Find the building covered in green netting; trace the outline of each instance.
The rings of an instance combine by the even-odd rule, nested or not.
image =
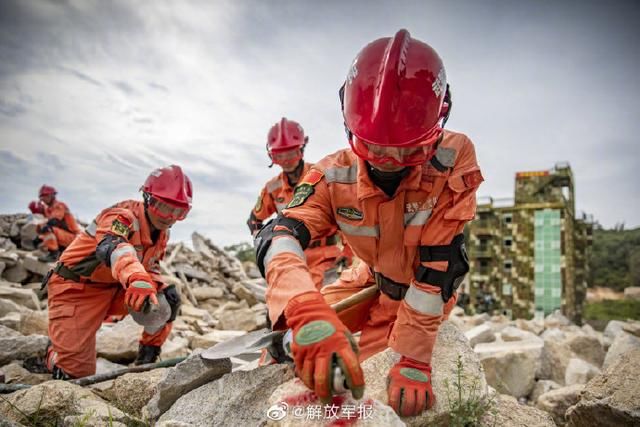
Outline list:
[[[577,216],[575,211],[574,180],[569,163],[559,163],[551,170],[517,173],[515,179],[515,199],[479,199],[476,217],[467,228],[467,246],[470,262],[470,272],[467,285],[471,305],[478,311],[491,311],[518,318],[542,317],[558,309],[575,322],[581,323],[588,278],[588,262],[592,239],[593,219],[585,214]]]

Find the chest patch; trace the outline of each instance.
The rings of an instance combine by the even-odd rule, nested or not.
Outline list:
[[[351,207],[341,207],[337,208],[336,213],[341,216],[351,220],[362,220],[363,218],[363,213],[359,210],[355,208]]]

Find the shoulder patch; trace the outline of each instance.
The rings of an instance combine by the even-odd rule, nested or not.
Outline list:
[[[128,239],[129,235],[131,232],[131,226],[130,221],[125,217],[120,215],[112,222],[111,229],[111,233],[117,236],[124,237],[122,238]]]
[[[339,207],[336,211],[337,214],[351,220],[362,220],[363,218],[363,213],[359,210],[355,208],[351,207]]]
[[[302,205],[307,199],[309,197],[314,193],[314,188],[312,184],[306,183],[302,183],[295,188],[293,197],[287,206],[287,208],[291,208]]]
[[[254,209],[257,213],[258,212],[262,209],[263,202],[263,198],[261,193],[258,197],[258,198],[254,207]]]
[[[314,186],[321,180],[324,175],[323,172],[320,171],[316,169],[312,169],[307,173],[305,174],[300,184],[301,185],[308,184],[312,186]]]

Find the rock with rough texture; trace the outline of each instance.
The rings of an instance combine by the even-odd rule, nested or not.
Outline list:
[[[119,423],[126,425],[135,423],[135,419],[116,408],[109,405],[91,392],[79,386],[63,381],[49,381],[29,388],[12,393],[0,402],[0,413],[11,420],[29,425],[34,425],[32,420],[37,418],[39,426],[60,425],[68,426],[79,425],[104,426]],[[81,420],[85,424],[80,424]]]
[[[640,321],[633,321],[623,326],[623,331],[631,334],[637,337],[640,337]]]
[[[34,254],[27,254],[23,259],[23,264],[26,269],[31,272],[39,275],[44,277],[53,266],[53,263],[47,263],[39,261]]]
[[[634,350],[622,356],[602,373],[591,380],[585,387],[580,396],[580,400],[566,412],[568,425],[574,427],[594,427],[598,426],[627,427],[640,425],[640,367],[640,350]]]
[[[605,369],[612,365],[623,356],[623,355],[632,351],[640,349],[640,338],[623,331],[616,336],[607,353],[603,365],[603,369]]]
[[[247,301],[248,305],[252,306],[258,303],[258,302],[254,294],[246,287],[240,283],[235,283],[232,288],[232,293],[236,295],[239,299]]]
[[[24,368],[21,364],[15,362],[2,367],[0,371],[4,374],[5,382],[8,383],[27,384],[34,385],[42,383],[51,379],[51,374],[40,374],[32,373]]]
[[[18,326],[18,331],[24,335],[48,335],[48,311],[36,311],[26,310],[20,314],[20,322]]]
[[[175,337],[167,340],[162,346],[161,350],[161,354],[164,359],[170,359],[180,357],[187,356],[189,352],[188,345],[189,347],[189,341],[187,338],[179,337]]]
[[[120,363],[128,363],[133,361],[137,355],[139,340],[143,331],[143,327],[139,325],[133,320],[131,316],[127,316],[123,320],[108,328],[103,327],[98,331],[96,339],[96,345],[98,356],[103,357],[113,362]]]
[[[0,298],[9,299],[17,304],[27,308],[35,310],[39,310],[40,306],[39,301],[35,293],[30,289],[25,289],[17,288],[9,286],[2,284],[4,285],[0,285]]]
[[[4,325],[0,324],[0,338],[5,338],[22,336],[22,334],[14,329]]]
[[[481,418],[480,426],[529,427],[556,427],[551,415],[534,407],[521,404],[514,397],[506,395],[498,395],[493,400],[493,408]]]
[[[167,412],[160,417],[159,423],[179,422],[194,426],[231,425],[241,426],[250,425],[258,425],[266,420],[266,415],[270,405],[266,402],[274,389],[283,382],[293,377],[293,371],[289,365],[270,365],[246,372],[239,371],[228,374],[214,382],[210,382],[180,397]]]
[[[501,332],[501,337],[503,341],[522,341],[530,339],[535,339],[539,337],[531,332],[527,331],[511,326],[506,326]]]
[[[255,312],[248,308],[247,308],[223,312],[220,316],[217,328],[224,330],[239,330],[252,331],[258,328],[257,321]]]
[[[490,321],[491,318],[488,313],[482,313],[471,316],[470,318],[466,319],[469,324],[475,326],[479,325],[486,322]]]
[[[557,425],[565,425],[565,414],[568,408],[573,405],[578,401],[580,392],[584,389],[584,385],[580,384],[577,384],[550,391],[540,396],[537,401],[536,406],[541,409],[551,414]]]
[[[230,372],[232,366],[229,359],[210,361],[202,359],[199,354],[194,353],[184,361],[171,368],[167,369],[166,374],[157,385],[155,393],[143,409],[142,414],[145,419],[155,420],[174,404],[178,398],[201,386],[219,378],[223,375]]]
[[[617,335],[618,333],[622,332],[626,322],[621,321],[617,320],[612,320],[608,322],[606,327],[604,331],[604,336],[613,340]]]
[[[485,357],[481,357],[481,361],[485,372],[487,383],[496,389],[499,393],[506,394],[518,398],[528,396],[534,387],[535,381],[535,375],[538,362],[538,358],[535,352],[527,351],[512,351],[499,353]]]
[[[483,324],[476,326],[465,332],[465,336],[469,341],[472,347],[479,343],[485,343],[495,341],[496,337],[490,325],[486,324]]]
[[[17,312],[12,312],[0,318],[0,325],[7,327],[16,331],[20,330],[21,320],[22,320],[21,313]]]
[[[546,329],[539,337],[545,341],[553,340],[556,341],[563,341],[566,339],[566,335],[563,331],[558,328],[549,328],[551,329]]]
[[[30,336],[19,336],[0,338],[0,365],[6,364],[14,360],[22,360],[31,357],[43,356],[45,354],[48,341],[48,336],[32,335]]]
[[[114,363],[102,357],[98,357],[96,360],[96,374],[101,374],[128,367],[125,365]]]
[[[540,338],[536,337],[535,339],[530,339],[522,341],[516,341],[506,342],[498,341],[490,343],[482,343],[475,346],[474,351],[482,359],[497,354],[506,352],[523,351],[532,353],[533,357],[539,358],[543,347],[544,343]]]
[[[532,402],[535,404],[540,396],[552,390],[558,389],[562,387],[561,385],[551,380],[538,380],[535,385],[533,389],[528,398]]]
[[[568,344],[564,341],[559,341],[551,339],[544,341],[544,346],[540,358],[540,363],[535,376],[540,379],[550,379],[562,385],[564,385],[566,369],[571,358],[575,357]]]
[[[629,299],[640,300],[640,287],[626,287],[624,290],[624,298]]]
[[[605,352],[601,342],[595,334],[591,335],[579,333],[581,334],[571,334],[568,336],[567,343],[572,351],[580,358],[597,367],[602,366],[605,356]]]
[[[462,378],[463,404],[471,399],[483,399],[487,396],[488,387],[482,371],[481,364],[465,336],[451,321],[446,321],[440,326],[432,358],[433,371],[432,380],[433,389],[436,396],[436,402],[433,408],[419,416],[401,419],[408,425],[438,425],[448,422],[449,412],[449,396],[458,396],[454,384],[458,373],[458,357],[460,357]],[[365,394],[362,400],[354,402],[348,393],[344,398],[344,405],[358,405],[364,401],[376,407],[380,402],[386,404],[387,400],[386,381],[386,374],[399,358],[392,350],[388,349],[364,361],[362,365],[365,376],[366,385]],[[318,405],[320,401],[310,392],[303,392],[304,388],[298,379],[284,384],[277,389],[268,401],[272,405],[285,401],[292,401],[302,406]],[[387,411],[379,413],[380,418],[370,425],[385,425],[386,421],[395,423],[393,413]]]
[[[600,369],[593,365],[579,358],[571,358],[565,372],[565,385],[585,384],[592,378],[600,373]]]
[[[142,409],[154,395],[156,387],[166,375],[166,369],[156,369],[151,371],[136,373],[130,373],[122,375],[114,380],[111,387],[103,391],[102,395],[114,405],[125,412],[132,414],[140,417]]]

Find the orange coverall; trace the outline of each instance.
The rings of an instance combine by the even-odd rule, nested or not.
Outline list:
[[[73,377],[81,377],[94,374],[96,367],[96,332],[107,317],[128,315],[128,310],[124,303],[125,289],[132,274],[147,272],[155,282],[162,283],[159,271],[159,261],[164,257],[169,233],[160,230],[155,242],[151,238],[150,225],[146,217],[143,202],[126,200],[102,211],[62,254],[54,273],[60,264],[79,276],[74,280],[62,276],[69,276],[68,272],[55,272],[48,281],[49,336],[52,342],[52,350],[49,356],[57,366]],[[110,257],[110,268],[96,258],[96,246],[107,234],[122,237],[124,242],[118,244]],[[145,345],[162,346],[172,329],[172,323],[166,323],[163,328],[153,333],[143,332],[140,343]]]
[[[446,304],[442,301],[440,286],[416,281],[415,270],[421,264],[419,246],[450,245],[454,236],[462,232],[466,222],[474,218],[476,205],[475,193],[483,179],[476,158],[472,142],[463,134],[445,131],[436,153],[439,169],[431,162],[412,168],[400,184],[393,197],[389,197],[371,182],[365,162],[348,149],[327,156],[312,168],[299,185],[306,183],[313,186],[313,192],[302,192],[304,201],[283,211],[283,216],[303,221],[313,239],[320,235],[333,234],[338,228],[345,234],[354,253],[363,261],[358,267],[345,271],[336,283],[322,288],[321,293],[329,304],[343,299],[374,282],[373,272],[377,272],[398,283],[409,287],[403,300],[395,300],[382,293],[339,314],[340,318],[351,331],[362,331],[359,347],[361,361],[388,347],[405,356],[426,363],[430,362],[439,325],[448,316],[456,301],[455,294]],[[266,297],[270,319],[275,329],[284,328],[284,310],[291,297],[316,289],[308,271],[299,242],[293,236],[283,235],[274,238],[264,259],[268,287]],[[434,270],[447,271],[448,261],[421,262]]]
[[[56,226],[52,226],[50,231],[40,233],[39,237],[42,241],[45,248],[52,252],[69,246],[73,240],[81,231],[74,217],[69,210],[66,204],[58,200],[54,200],[51,206],[45,205],[44,216],[48,219],[56,219],[61,221],[66,225],[66,229]]]
[[[335,281],[336,263],[343,256],[349,265],[353,254],[343,238],[343,250],[338,245],[340,234],[334,231],[329,235],[313,239],[304,252],[313,281],[318,289],[325,285]],[[263,189],[255,206],[252,211],[251,219],[261,222],[265,220],[275,213],[280,214],[293,197],[294,187],[290,185],[284,170],[277,176],[269,180]],[[305,161],[302,176],[310,170],[312,164]]]

